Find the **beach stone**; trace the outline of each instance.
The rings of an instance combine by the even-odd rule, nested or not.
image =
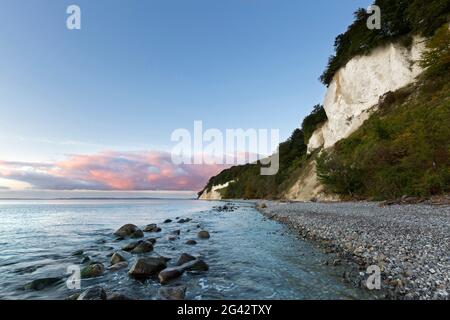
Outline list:
[[[161,227],[160,229],[156,224],[150,224],[148,225],[144,228],[145,233],[146,232],[159,232],[161,231]]]
[[[171,232],[171,234],[179,236],[181,232],[181,230],[177,229],[179,230],[175,230]]]
[[[107,295],[107,300],[113,301],[130,300],[132,300],[129,297],[123,294],[119,293],[112,293]]]
[[[102,275],[105,269],[102,263],[93,263],[85,267],[81,270],[81,278],[93,278]]]
[[[153,244],[149,241],[146,240],[137,245],[131,252],[131,253],[136,254],[140,254],[149,252],[153,250]]]
[[[124,261],[116,263],[108,268],[108,270],[112,271],[116,271],[126,268],[128,266],[128,262],[127,261]]]
[[[167,237],[167,240],[170,241],[174,241],[178,239],[178,237],[173,235],[171,235]]]
[[[161,284],[165,284],[172,280],[177,278],[181,276],[184,272],[185,271],[181,268],[174,267],[172,268],[168,268],[163,270],[159,273],[158,278]]]
[[[181,219],[180,218],[177,222],[181,224],[184,223],[186,223],[192,221],[192,219],[188,218],[182,219],[184,218]]]
[[[34,280],[31,282],[25,285],[25,289],[28,290],[32,290],[39,291],[51,286],[61,281],[63,279],[59,277],[50,277],[48,278],[43,278]]]
[[[184,264],[179,267],[180,268],[186,271],[195,271],[200,272],[207,271],[209,270],[209,266],[202,260],[201,259],[197,259],[192,261],[191,261]]]
[[[119,228],[114,234],[115,235],[119,237],[125,237],[130,236],[140,229],[136,225],[130,224],[126,224]]]
[[[145,279],[157,274],[160,271],[166,268],[166,263],[163,258],[147,257],[145,258],[141,258],[137,260],[128,272],[129,276],[138,279]]]
[[[146,241],[148,241],[152,243],[154,245],[157,241],[157,239],[155,238],[147,238]]]
[[[77,300],[106,300],[107,296],[105,291],[102,287],[96,286],[94,287],[92,287],[86,290],[82,293],[79,296]]]
[[[122,248],[123,251],[129,252],[133,250],[135,248],[144,241],[141,240],[140,241],[132,242],[128,244],[123,247]]]
[[[170,219],[166,219],[163,223],[168,224],[166,223],[170,223],[173,221]]]
[[[185,299],[186,291],[186,286],[178,286],[174,287],[161,287],[159,290],[159,294],[162,299],[167,300],[183,300]]]
[[[188,245],[195,245],[198,243],[194,240],[187,240],[186,243]]]
[[[110,260],[111,264],[112,265],[116,264],[120,262],[126,261],[126,260],[123,256],[116,252],[116,253],[113,254]]]
[[[79,256],[83,255],[84,251],[82,250],[78,250],[74,252],[73,251],[72,256]]]
[[[199,232],[198,233],[198,237],[201,239],[209,239],[210,237],[210,235],[208,231],[203,230]]]
[[[192,261],[197,259],[191,255],[187,254],[188,253],[183,253],[179,258],[176,264],[178,266],[180,266],[186,263]]]
[[[132,234],[131,235],[130,237],[134,239],[143,238],[144,236],[144,234],[142,230],[139,229],[137,230]]]

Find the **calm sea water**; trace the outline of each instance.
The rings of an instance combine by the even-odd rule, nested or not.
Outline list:
[[[187,273],[173,283],[187,285],[187,299],[339,299],[368,298],[366,293],[343,283],[341,277],[343,270],[323,265],[325,256],[307,242],[298,239],[284,226],[266,219],[256,211],[251,203],[238,203],[239,209],[234,212],[216,212],[213,207],[224,203],[189,200],[120,200],[96,201],[92,200],[72,201],[0,201],[0,299],[63,299],[76,292],[68,289],[63,281],[40,291],[25,290],[24,285],[35,279],[51,277],[65,277],[68,266],[76,264],[82,266],[82,257],[72,256],[73,251],[82,250],[93,260],[102,262],[108,267],[108,254],[121,248],[126,242],[117,242],[112,233],[123,224],[132,223],[141,226],[152,223],[162,223],[166,218],[186,217],[193,218],[191,222],[184,224],[173,223],[160,225],[164,229],[158,234],[147,234],[147,237],[159,237],[153,253],[171,257],[176,261],[182,252],[203,257],[210,267],[208,272],[196,275]],[[153,280],[139,282],[129,278],[126,269],[116,272],[106,271],[102,277],[82,281],[82,288],[100,284],[109,292],[123,293],[134,299],[158,299],[159,284]],[[200,241],[195,247],[184,244],[187,239],[196,239],[197,224],[211,233],[211,239]],[[168,241],[166,236],[175,229],[181,229],[180,240]],[[131,266],[137,256],[124,253]]]

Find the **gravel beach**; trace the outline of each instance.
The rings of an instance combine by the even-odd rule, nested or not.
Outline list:
[[[365,286],[367,276],[365,272],[368,266],[375,265],[380,267],[382,283],[381,287],[384,297],[392,299],[439,299],[450,300],[450,206],[412,205],[404,205],[382,206],[377,203],[301,203],[259,202],[258,209],[267,217],[286,224],[296,231],[303,238],[312,240],[321,245],[330,256],[330,265],[346,263],[350,266],[343,276],[345,280],[350,281],[359,286]]]

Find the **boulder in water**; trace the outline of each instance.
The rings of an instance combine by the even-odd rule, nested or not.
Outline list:
[[[201,239],[209,239],[210,237],[210,235],[208,231],[203,230],[199,232],[198,233],[198,237]]]
[[[194,240],[190,239],[191,240],[187,240],[186,243],[188,245],[195,245],[198,243]]]
[[[142,258],[137,260],[128,272],[129,276],[138,279],[145,279],[157,274],[162,270],[166,268],[166,263],[162,258],[150,257]]]
[[[150,224],[148,225],[144,228],[144,232],[160,232],[161,230],[162,229],[155,224]]]
[[[137,230],[133,233],[129,236],[134,239],[143,238],[144,236],[144,234],[142,230],[139,229]]]
[[[177,267],[172,267],[174,268],[168,268],[163,270],[159,273],[158,278],[161,284],[165,284],[172,280],[177,278],[181,276],[184,272],[185,271],[181,268]]]
[[[82,293],[79,296],[77,300],[106,300],[107,296],[105,291],[102,287],[96,286],[94,287],[92,287],[86,290]]]
[[[39,291],[51,286],[63,280],[59,277],[50,277],[48,278],[43,278],[34,280],[31,282],[25,285],[25,289],[28,290],[34,290]]]
[[[167,300],[184,300],[185,298],[186,290],[186,286],[178,286],[174,287],[161,287],[159,290],[159,294],[162,299]]]
[[[180,266],[186,263],[197,259],[193,256],[186,253],[183,253],[179,258],[176,264],[178,266]]]
[[[105,269],[103,265],[103,264],[96,262],[93,263],[85,267],[81,270],[81,278],[92,278],[97,277],[102,275]]]
[[[128,266],[128,262],[124,261],[120,262],[119,262],[109,267],[108,270],[112,271],[116,271],[126,268]]]
[[[141,240],[139,241],[137,241],[129,243],[123,247],[122,248],[123,251],[129,252],[133,250],[135,248],[141,243],[144,241]]]
[[[120,262],[126,261],[126,260],[123,256],[116,252],[116,253],[113,254],[110,260],[112,266],[113,265],[114,265]]]
[[[139,244],[132,250],[131,249],[131,253],[136,254],[140,254],[149,252],[153,250],[153,245],[150,241],[144,240],[146,241],[143,241]]]
[[[136,225],[130,224],[126,224],[119,228],[114,234],[115,235],[119,237],[126,237],[130,236],[140,229]]]

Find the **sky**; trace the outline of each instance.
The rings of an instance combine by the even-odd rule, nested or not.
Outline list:
[[[0,197],[41,190],[60,192],[80,190],[95,191],[143,191],[166,190],[175,191],[200,190],[210,177],[223,169],[223,165],[174,165],[170,160],[170,152],[174,145],[170,134],[181,127],[193,131],[194,121],[201,120],[205,128],[230,129],[280,129],[280,139],[285,140],[317,103],[321,103],[326,89],[318,80],[333,50],[334,37],[345,31],[353,19],[353,12],[360,7],[367,8],[371,0],[318,0],[312,1],[290,0],[94,0],[70,0],[12,1],[0,0]],[[67,6],[75,4],[81,8],[81,30],[67,30]]]

